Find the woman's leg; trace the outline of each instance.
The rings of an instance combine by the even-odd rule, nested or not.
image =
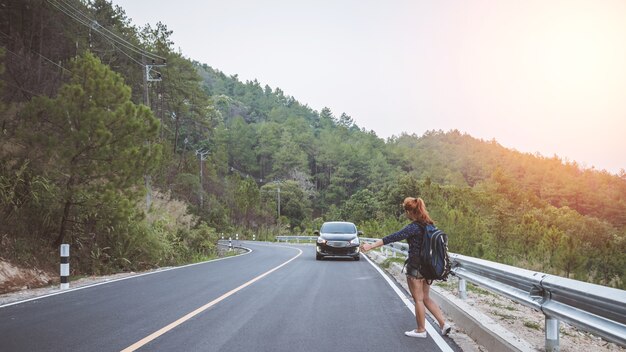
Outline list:
[[[407,276],[407,283],[409,287],[410,291],[415,303],[415,311],[417,326],[417,332],[425,332],[425,308],[423,300],[423,281],[425,280],[412,278],[409,276]]]
[[[429,296],[430,287],[427,283],[423,283],[422,288],[422,296],[423,302],[426,308],[432,313],[439,324],[440,328],[444,328],[443,327],[445,323],[445,319],[441,311],[436,302],[432,300]]]

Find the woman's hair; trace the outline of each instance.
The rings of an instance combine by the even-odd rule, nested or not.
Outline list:
[[[406,197],[403,202],[403,206],[405,210],[408,214],[410,219],[419,223],[424,224],[434,224],[433,220],[430,217],[426,208],[424,201],[420,198]]]

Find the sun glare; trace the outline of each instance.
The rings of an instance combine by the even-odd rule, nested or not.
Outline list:
[[[624,65],[619,58],[623,56],[623,46],[616,46],[616,36],[620,31],[608,27],[607,23],[602,23],[602,18],[588,18],[584,21],[577,17],[562,18],[552,26],[546,29],[540,44],[543,55],[541,55],[544,64],[540,66],[546,82],[558,95],[565,95],[575,99],[585,98],[592,99],[599,93],[602,95],[612,89],[618,89],[618,84],[623,83],[624,73]]]

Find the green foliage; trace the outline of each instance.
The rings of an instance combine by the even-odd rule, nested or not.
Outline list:
[[[524,321],[523,325],[531,329],[541,331],[541,325],[535,322],[529,321]]]
[[[144,59],[111,47],[110,41],[62,14],[53,7],[31,0],[14,2],[0,16],[7,23],[12,49],[22,57],[6,56],[0,69],[0,87],[6,82],[20,82],[19,90],[5,89],[0,107],[0,231],[3,240],[0,254],[34,264],[43,258],[52,240],[70,240],[79,261],[78,270],[97,272],[129,270],[201,260],[214,254],[218,232],[272,241],[280,233],[310,234],[326,220],[353,220],[368,237],[382,237],[401,229],[407,222],[400,204],[406,196],[423,197],[434,221],[449,234],[449,248],[454,252],[621,288],[626,286],[626,177],[582,167],[576,163],[508,150],[494,141],[482,141],[456,131],[429,131],[421,136],[405,134],[385,140],[359,127],[347,113],[335,115],[328,107],[316,112],[279,89],[261,85],[257,80],[245,82],[175,53],[170,31],[164,23],[139,28],[132,25],[122,9],[106,1],[73,2],[75,7],[135,46],[144,48],[167,59],[166,67],[159,68],[164,80],[143,85],[143,68],[136,61]],[[154,201],[148,212],[143,202],[145,175],[151,175]],[[199,161],[196,151],[209,152]],[[77,56],[88,47],[92,52]]]
[[[493,296],[494,294],[487,290],[480,288],[480,287],[470,283],[468,283],[466,287],[468,291],[473,292],[480,295]]]
[[[460,173],[467,185],[472,186],[490,178],[502,185],[499,190],[542,200],[558,208],[565,206],[575,210],[581,214],[604,219],[619,227],[626,225],[626,184],[616,175],[612,175],[607,172],[583,168],[575,162],[565,162],[557,157],[550,158],[507,150],[494,141],[485,142],[455,130],[447,133],[440,131],[429,131],[421,137],[406,135],[393,138],[390,142],[396,149],[395,154],[405,162],[412,172],[422,179],[430,177],[433,182],[444,184],[449,183],[462,187],[463,182],[455,181]]]
[[[384,260],[381,264],[381,267],[388,269],[391,265],[393,263],[398,263],[402,265],[404,264],[405,259],[400,257],[393,258],[392,256],[392,258],[388,258]]]
[[[381,212],[383,211],[381,202],[376,198],[374,193],[367,189],[363,189],[352,195],[343,205],[341,209],[341,218],[357,223],[362,223],[371,219],[378,219],[383,218]]]
[[[36,97],[24,109],[22,115],[23,122],[16,135],[26,146],[26,158],[35,160],[43,175],[52,179],[60,191],[59,206],[63,208],[56,244],[60,244],[64,239],[67,223],[80,216],[78,207],[88,212],[90,207],[99,207],[104,200],[99,198],[112,192],[123,192],[130,195],[137,184],[141,184],[144,175],[156,166],[161,149],[148,143],[157,134],[158,123],[146,107],[133,104],[130,100],[130,88],[125,85],[121,76],[100,63],[99,59],[87,52],[83,57],[76,59],[71,68],[73,73],[69,83],[63,86],[56,98]]]
[[[291,227],[301,227],[306,219],[310,217],[311,202],[306,196],[305,192],[295,180],[289,180],[278,183],[270,183],[261,187],[262,202],[266,209],[276,209],[276,215],[278,212],[278,201],[280,193],[280,209],[281,221],[283,225],[288,225]]]

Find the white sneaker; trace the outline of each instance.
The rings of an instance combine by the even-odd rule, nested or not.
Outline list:
[[[406,331],[405,334],[406,336],[418,338],[425,338],[427,337],[427,333],[426,331],[420,332],[415,331],[417,330],[413,330],[409,331]]]
[[[447,323],[444,323],[444,325],[442,329],[441,330],[441,335],[444,336],[448,335],[451,330],[451,326]]]

